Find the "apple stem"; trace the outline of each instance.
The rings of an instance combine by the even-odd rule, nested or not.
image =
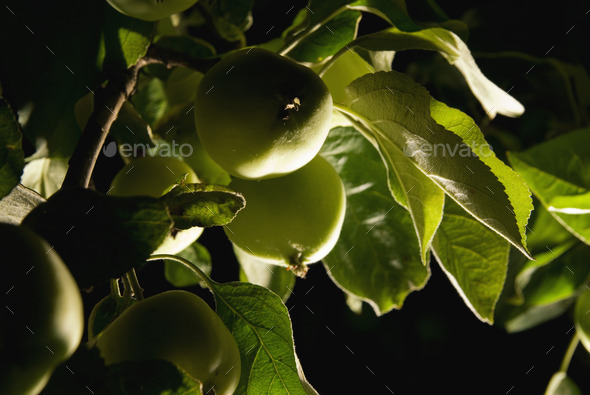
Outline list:
[[[133,293],[129,280],[125,274],[122,278],[121,276],[121,280],[123,283],[123,292],[122,296],[123,300],[123,305],[127,306],[131,304],[131,300],[133,297]]]
[[[111,279],[110,282],[110,292],[112,296],[116,298],[120,298],[121,296],[119,285],[119,279]]]
[[[138,300],[142,300],[144,299],[143,294],[143,289],[139,283],[135,269],[132,269],[126,273],[125,276],[127,278],[131,291],[133,295]]]
[[[302,261],[302,253],[300,252],[290,258],[290,263],[287,268],[287,270],[291,271],[293,274],[301,278],[305,278],[308,270],[308,266],[304,263]]]

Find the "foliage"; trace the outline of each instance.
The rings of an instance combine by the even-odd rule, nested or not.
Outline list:
[[[54,4],[5,4],[0,29],[0,221],[27,226],[45,239],[65,262],[80,288],[110,295],[85,296],[86,319],[92,314],[90,334],[72,357],[53,374],[45,393],[77,393],[90,385],[96,393],[131,394],[148,385],[153,393],[200,393],[200,383],[176,365],[161,360],[105,365],[92,342],[127,307],[144,298],[136,274],[148,273],[155,263],[165,259],[166,287],[190,288],[197,294],[207,287],[214,296],[216,312],[233,335],[241,354],[241,378],[236,393],[317,393],[305,376],[296,351],[288,302],[294,285],[307,281],[282,267],[269,264],[232,245],[226,238],[214,245],[196,241],[177,256],[151,256],[166,237],[194,227],[227,227],[249,202],[230,185],[231,176],[210,157],[194,131],[195,93],[207,95],[200,83],[209,70],[234,51],[255,47],[268,49],[324,77],[334,101],[331,129],[319,153],[336,169],[346,191],[346,213],[337,243],[320,265],[354,312],[382,317],[404,307],[411,294],[427,287],[437,264],[474,318],[513,334],[530,330],[557,317],[571,317],[573,340],[556,375],[544,378],[548,393],[579,393],[582,386],[567,370],[578,343],[590,353],[590,267],[590,81],[583,61],[536,57],[520,52],[472,53],[468,43],[470,19],[452,21],[433,0],[408,4],[403,0],[310,0],[284,12],[281,21],[254,37],[266,21],[258,10],[271,6],[267,0],[200,0],[182,12],[150,22],[123,15],[104,1],[67,2],[56,12]],[[178,177],[162,197],[111,197],[109,187],[116,172],[141,156],[172,156],[191,166],[202,183],[186,183]],[[537,92],[514,94],[498,72],[477,64],[495,59],[543,67],[543,77],[531,83]],[[216,273],[232,273],[226,262],[216,260],[217,248],[226,250],[240,262],[239,275],[224,283],[211,280]],[[210,110],[198,115],[210,124],[221,123]],[[256,100],[237,107],[251,116]],[[71,379],[64,366],[81,372]],[[546,95],[550,105],[536,105]]]

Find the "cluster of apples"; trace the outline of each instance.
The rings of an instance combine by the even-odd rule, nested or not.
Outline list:
[[[203,146],[213,160],[233,176],[230,188],[242,193],[246,200],[246,206],[225,229],[227,236],[241,251],[266,262],[290,267],[296,270],[325,257],[335,245],[343,223],[346,201],[344,187],[338,174],[330,164],[318,154],[330,129],[332,114],[332,96],[321,78],[310,69],[282,56],[264,49],[252,48],[238,51],[224,58],[206,73],[197,90],[194,109],[196,129]]]
[[[239,259],[244,256],[291,268],[297,274],[304,275],[307,264],[322,260],[336,244],[343,223],[346,203],[344,187],[336,170],[318,154],[328,134],[332,117],[332,96],[321,78],[310,69],[287,58],[263,49],[252,48],[237,51],[225,57],[205,74],[196,93],[194,110],[196,131],[204,152],[232,178],[229,187],[245,196],[246,206],[225,229]],[[234,338],[218,317],[201,298],[185,291],[169,291],[133,304],[95,338],[106,363],[160,358],[174,363],[202,382],[204,392],[212,388],[219,394],[233,393],[240,379],[240,354]],[[144,195],[160,198],[182,175],[186,183],[200,183],[197,172],[185,162],[171,157],[145,157],[133,160],[118,172],[112,182],[110,195],[125,196]],[[146,20],[157,20],[190,7],[195,1],[138,1],[108,0],[113,7],[127,15]],[[176,254],[195,241],[203,231],[200,227],[171,233],[155,253]],[[175,320],[173,315],[182,315],[183,321]]]

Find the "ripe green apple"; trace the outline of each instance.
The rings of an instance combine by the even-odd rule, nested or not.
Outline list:
[[[84,313],[81,295],[77,285],[69,270],[53,248],[43,239],[26,227],[0,223],[0,243],[3,253],[3,258],[0,264],[2,272],[0,278],[3,294],[4,311],[1,318],[0,335],[0,394],[38,394],[45,386],[55,368],[70,357],[78,346],[82,338],[84,326]]]
[[[156,135],[165,136],[167,141],[177,145],[182,154],[182,160],[186,163],[197,173],[200,180],[204,183],[209,184],[228,185],[231,180],[230,175],[217,164],[209,155],[202,145],[196,132],[194,118],[186,115],[193,108],[192,104],[184,106],[176,106],[168,111],[168,113],[157,124],[155,130]],[[188,156],[188,152],[187,146],[192,147],[192,153]],[[196,91],[196,85],[193,90],[193,97]]]
[[[317,155],[327,136],[332,115],[332,99],[329,91],[322,80],[310,69],[268,50],[252,48],[241,50],[229,55],[214,66],[206,73],[197,90],[195,101],[195,120],[197,132],[204,147],[214,161],[230,174],[243,179],[264,179],[284,175],[299,169]]]
[[[246,200],[246,206],[229,225],[224,227],[226,234],[232,242],[245,252],[267,262],[290,267],[298,274],[297,269],[305,269],[305,265],[321,260],[331,251],[338,239],[345,215],[346,198],[343,184],[336,170],[324,159],[318,155],[304,167],[286,176],[259,181],[235,179],[229,184],[231,188],[243,194]]]
[[[158,157],[145,157],[133,160],[118,172],[111,183],[110,195],[117,196],[137,196],[141,195],[155,197],[159,197],[182,176],[186,174],[185,183],[198,183],[199,179],[191,167],[182,161],[174,158],[157,156]],[[177,254],[198,239],[204,229],[196,226],[192,228],[180,231],[173,229],[160,246],[155,250],[153,254]]]
[[[236,388],[240,379],[241,369],[240,353],[232,335],[216,313],[209,307],[207,303],[196,295],[183,290],[174,290],[158,294],[136,303],[125,310],[98,336],[96,344],[107,365],[128,361],[137,361],[155,359],[163,359],[175,364],[189,374],[203,383],[203,393],[207,393],[212,387],[217,395],[232,394]]]
[[[354,80],[368,73],[373,73],[375,70],[357,54],[350,50],[348,50],[340,56],[334,62],[325,73],[321,77],[331,92],[334,102],[341,103],[345,103],[346,99],[345,88]]]
[[[106,0],[110,5],[118,11],[128,16],[147,21],[154,21],[162,19],[174,14],[181,12],[189,8],[197,2],[197,0]]]

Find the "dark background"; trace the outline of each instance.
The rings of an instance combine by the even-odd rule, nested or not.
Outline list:
[[[431,263],[432,275],[424,290],[409,295],[402,310],[377,317],[366,303],[362,315],[356,315],[347,308],[344,295],[329,278],[321,264],[312,265],[305,280],[298,279],[293,295],[286,304],[290,310],[296,348],[309,381],[322,394],[352,393],[369,394],[461,393],[520,394],[543,393],[552,374],[557,371],[572,334],[572,319],[566,315],[519,334],[508,334],[501,328],[480,322],[466,306],[433,259]],[[463,19],[470,27],[467,43],[473,52],[520,51],[543,59],[551,46],[550,56],[573,63],[589,64],[588,44],[590,20],[590,2],[570,1],[548,3],[495,1],[491,2],[455,2],[441,6],[451,19]],[[560,96],[544,90],[544,85],[560,84],[540,65],[526,74],[532,63],[513,58],[493,59],[477,57],[477,61],[484,74],[506,91],[514,86],[510,93],[524,104],[527,111],[519,120],[499,116],[486,128],[482,128],[502,158],[504,149],[525,148],[542,141],[558,131],[553,118],[560,118],[567,124],[568,113]],[[465,111],[480,122],[485,113],[464,85],[461,76],[437,54],[408,50],[395,56],[394,69],[406,72],[427,87],[436,98]],[[266,41],[269,27],[278,33],[288,26],[296,10],[304,6],[302,1],[268,1],[255,2],[254,24],[247,35],[249,44]],[[210,249],[213,260],[212,278],[218,281],[237,280],[238,268],[229,243],[221,229],[207,229],[199,241]],[[580,345],[568,372],[584,392],[590,392],[590,358]],[[153,264],[139,274],[148,296],[168,287],[163,280],[161,264]],[[409,14],[419,22],[438,21],[441,17],[422,1],[408,1]],[[359,33],[370,32],[387,26],[374,16],[364,16]],[[494,128],[510,131],[515,137],[511,147],[502,146],[493,134]],[[102,157],[96,169],[121,166],[116,160],[106,160]],[[449,74],[455,84],[441,84],[433,73]],[[104,296],[107,291],[99,287],[85,297],[92,300]],[[193,290],[212,302],[210,294],[204,290]],[[440,70],[427,69],[432,64],[440,65]]]

